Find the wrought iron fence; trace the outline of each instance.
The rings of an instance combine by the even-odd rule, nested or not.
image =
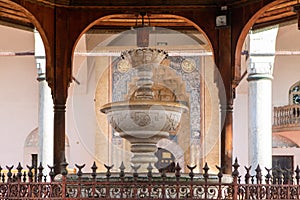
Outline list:
[[[27,165],[27,173],[19,163],[16,169],[16,173],[12,172],[13,166],[6,166],[7,172],[5,174],[0,166],[1,181],[0,186],[0,199],[16,199],[20,200],[27,199],[48,199],[52,200],[59,199],[70,200],[79,199],[83,200],[94,199],[129,199],[127,200],[139,199],[231,199],[235,200],[240,199],[300,199],[300,171],[298,166],[295,171],[277,168],[272,169],[267,169],[264,177],[259,166],[257,166],[255,175],[250,173],[250,167],[245,167],[246,173],[243,177],[239,175],[239,165],[236,159],[235,161],[232,174],[228,177],[222,173],[222,168],[217,166],[219,173],[215,175],[209,174],[209,168],[206,163],[202,173],[194,173],[195,166],[188,166],[190,172],[187,174],[181,173],[181,167],[177,164],[175,168],[175,173],[153,173],[153,168],[149,165],[147,173],[137,173],[138,167],[133,167],[130,172],[126,172],[124,165],[120,165],[118,173],[111,173],[112,166],[105,166],[107,170],[105,173],[97,173],[97,167],[94,163],[91,169],[91,173],[83,173],[82,170],[86,165],[76,165],[77,169],[77,174],[68,174],[66,169],[67,163],[62,163],[62,174],[54,176],[53,167],[50,167],[49,182],[43,172],[44,168],[40,165],[37,170],[37,174],[33,172],[33,167]]]

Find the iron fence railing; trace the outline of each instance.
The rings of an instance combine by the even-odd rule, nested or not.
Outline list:
[[[97,199],[125,199],[129,200],[138,199],[219,199],[236,200],[240,199],[244,200],[253,199],[300,199],[300,171],[298,166],[295,171],[277,168],[272,169],[266,169],[264,174],[258,165],[255,174],[250,174],[250,167],[245,167],[247,172],[243,177],[239,175],[239,165],[237,159],[233,165],[233,173],[227,177],[222,172],[222,168],[218,167],[219,173],[215,175],[209,174],[209,167],[205,165],[202,173],[193,173],[194,167],[188,166],[190,172],[187,174],[181,173],[180,165],[176,165],[174,173],[153,173],[150,165],[147,173],[138,173],[137,168],[133,167],[130,172],[125,172],[125,167],[121,165],[119,172],[114,174],[110,172],[112,166],[106,166],[107,170],[105,173],[97,173],[97,167],[95,164],[91,167],[92,173],[83,173],[82,169],[84,165],[80,166],[76,165],[77,169],[77,174],[67,174],[66,164],[63,165],[62,174],[55,176],[51,167],[50,180],[46,182],[43,173],[43,167],[39,166],[36,178],[32,172],[33,168],[29,166],[25,172],[19,163],[16,173],[12,173],[12,167],[6,167],[7,173],[0,172],[1,176],[0,191],[0,199],[4,199],[8,200],[13,199],[23,200],[40,199],[59,200],[57,199],[71,200],[82,199],[80,200]]]

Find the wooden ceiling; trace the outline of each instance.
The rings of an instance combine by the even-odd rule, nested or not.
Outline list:
[[[100,0],[102,1],[96,0],[35,0],[37,1],[52,5],[71,6],[103,6],[107,7],[130,6],[171,6],[182,6],[186,7],[195,6],[200,7],[198,6],[207,7],[213,7],[223,5],[225,4],[229,6],[234,6],[245,3],[253,1],[259,1],[257,0],[183,0],[185,1],[177,0],[150,0],[152,1],[146,0],[129,0],[131,1],[125,0]]]
[[[286,1],[279,3],[275,5],[271,8],[267,10],[264,14],[263,13],[257,21],[256,20],[255,28],[266,27],[264,26],[272,25],[289,21],[297,19],[297,16],[295,11],[294,10],[294,6],[298,4],[298,0],[286,0]]]
[[[180,9],[205,7],[219,7],[225,4],[229,7],[237,7],[257,0],[186,0],[182,1],[178,0],[171,0],[165,1],[157,0],[148,1],[146,0],[133,0],[129,1],[125,0],[70,0],[31,0],[40,3],[48,4],[48,5],[81,7],[86,6],[90,7],[103,6],[117,8],[115,7],[136,6],[150,6],[171,7],[175,9]],[[258,28],[293,20],[297,18],[293,8],[298,2],[298,0],[288,0],[278,3],[264,13],[255,23],[254,28]],[[30,21],[20,9],[13,7],[5,0],[0,0],[0,24],[26,29],[32,30],[34,27]],[[123,15],[117,16],[104,20],[93,28],[114,30],[117,26],[119,29],[127,29],[141,23],[141,17],[138,17],[134,14],[127,14]],[[154,15],[145,16],[145,23],[148,23],[148,18],[151,26],[157,26],[178,29],[194,29],[193,26],[182,19],[176,18],[169,15]]]
[[[0,24],[29,30],[31,30],[35,27],[33,25],[24,12],[16,7],[14,7],[6,1],[4,0],[0,0]]]

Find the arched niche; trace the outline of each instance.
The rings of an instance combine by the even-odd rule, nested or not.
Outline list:
[[[39,147],[40,149],[40,145],[39,144],[41,139],[39,135],[38,127],[34,129],[27,135],[27,136],[24,142],[23,152],[23,163],[26,164],[30,165],[32,161],[32,155],[34,154],[38,155],[40,152]],[[65,141],[66,153],[67,161],[70,156],[70,145],[69,138],[66,134]],[[46,167],[48,166],[43,166]]]
[[[134,27],[133,29],[119,33],[102,32],[102,36],[98,38],[96,36],[97,30],[86,31],[81,40],[76,43],[83,49],[75,48],[74,55],[74,76],[80,84],[73,84],[72,89],[72,114],[74,124],[72,126],[76,126],[76,133],[91,159],[96,159],[100,166],[105,163],[119,166],[121,161],[116,162],[111,158],[104,158],[114,152],[124,160],[129,160],[128,149],[128,145],[118,138],[113,137],[111,128],[106,121],[106,117],[99,112],[101,105],[113,100],[119,99],[125,96],[126,92],[117,92],[118,89],[125,87],[132,82],[134,82],[128,74],[126,68],[119,64],[120,60],[119,58],[121,51],[132,48],[136,48],[135,42],[131,43],[134,36]],[[182,62],[192,58],[192,54],[200,55],[207,58],[195,62],[204,66],[199,73],[199,77],[190,80],[186,77],[184,81],[190,84],[201,85],[201,94],[197,97],[189,94],[187,98],[192,98],[199,103],[200,108],[207,107],[201,111],[193,119],[200,120],[194,124],[200,125],[198,129],[186,129],[195,140],[186,137],[188,141],[186,146],[182,147],[182,152],[189,154],[194,151],[187,150],[192,144],[198,146],[200,153],[193,155],[193,162],[197,163],[200,170],[203,163],[209,157],[213,157],[216,159],[209,159],[210,165],[219,164],[219,127],[215,125],[214,121],[218,121],[219,99],[215,82],[215,67],[210,42],[205,34],[199,32],[200,28],[196,26],[194,34],[185,34],[171,31],[173,35],[178,35],[182,34],[184,38],[171,39],[166,33],[165,36],[150,35],[150,47],[162,48],[170,52],[170,56],[174,57],[173,61],[169,59],[165,64],[167,65],[173,62],[173,69],[173,75],[169,77],[178,77],[182,80],[180,73],[185,74],[191,73],[195,69],[182,69]],[[200,50],[196,48],[191,48],[191,44],[184,46],[185,37],[202,44]],[[89,99],[87,104],[80,100],[75,95],[84,95]],[[79,117],[87,118],[89,126],[80,125],[77,123],[84,123]],[[190,157],[185,155],[186,161],[180,157],[182,163],[191,164]],[[119,86],[108,90],[106,89],[114,85],[112,80],[118,80]],[[97,23],[110,18],[112,15],[98,20]],[[80,104],[85,111],[76,111]],[[153,33],[158,32],[159,28],[153,27]],[[108,143],[114,144],[116,147],[108,147]],[[101,149],[96,150],[95,146],[101,146]],[[97,130],[96,126],[106,130]],[[204,140],[208,142],[204,145],[201,144]],[[97,89],[96,93],[90,92]],[[161,30],[161,35],[162,33],[167,30]],[[92,44],[87,44],[90,42],[95,42]],[[95,58],[98,56],[103,56],[100,58]],[[91,105],[96,105],[94,109]],[[186,84],[185,87],[191,87]],[[196,105],[194,109],[198,109]]]

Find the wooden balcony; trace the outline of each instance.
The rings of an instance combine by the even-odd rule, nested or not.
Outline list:
[[[285,105],[287,106],[274,107],[273,112],[273,127],[272,125],[273,132],[292,131],[296,131],[300,130],[300,105]]]

